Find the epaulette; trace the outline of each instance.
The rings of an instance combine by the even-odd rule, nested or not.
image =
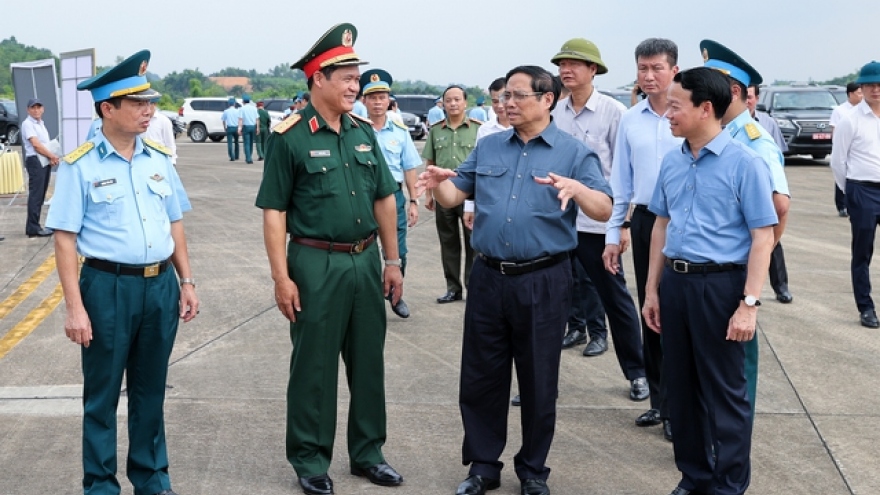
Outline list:
[[[748,136],[752,140],[757,140],[761,135],[760,131],[755,123],[747,123],[744,127]]]
[[[391,119],[393,124],[406,131],[410,130],[409,129],[405,124],[397,120]]]
[[[74,163],[84,156],[96,146],[92,141],[87,141],[81,145],[71,152],[65,156],[62,160],[69,164],[73,164]]]
[[[479,125],[483,125],[484,123],[484,122],[474,118],[468,117],[468,120]]]
[[[167,156],[172,156],[173,154],[168,148],[154,141],[147,139],[142,139],[143,143],[147,146]]]
[[[431,127],[437,126],[438,125],[445,124],[446,120],[447,119],[442,119],[438,121],[431,125]]]
[[[284,134],[290,129],[298,122],[301,120],[301,115],[297,113],[291,113],[290,115],[275,126],[272,130],[272,132],[280,134]]]
[[[355,119],[359,120],[372,126],[373,122],[369,119],[361,116],[355,113],[351,112],[349,112],[349,116],[350,116]]]

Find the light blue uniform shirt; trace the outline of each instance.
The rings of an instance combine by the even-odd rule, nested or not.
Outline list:
[[[225,127],[238,127],[241,116],[241,111],[233,106],[231,106],[224,110],[221,117]]]
[[[553,186],[536,183],[534,177],[547,177],[549,172],[578,180],[590,188],[611,195],[611,190],[603,176],[598,156],[585,145],[558,128],[552,121],[538,136],[524,144],[512,129],[483,137],[468,157],[456,170],[458,175],[450,179],[458,189],[468,194],[473,194],[476,205],[472,243],[473,249],[491,258],[510,261],[523,261],[573,250],[577,245],[576,221],[579,208],[575,202],[570,200],[565,210],[561,210],[561,203]]]
[[[430,109],[427,114],[427,121],[429,127],[440,121],[445,119],[445,113],[443,109],[435,105],[435,106]]]
[[[88,131],[86,139],[88,141],[95,137],[96,132],[101,129],[102,125],[102,118],[95,118],[92,122]]]
[[[468,117],[474,119],[478,120],[485,123],[488,119],[487,111],[483,108],[478,106],[479,107],[472,108],[468,113]]]
[[[255,126],[259,117],[259,114],[257,109],[254,105],[249,103],[250,104],[244,104],[239,110],[243,125]]]
[[[757,154],[723,130],[699,152],[699,157],[695,159],[686,140],[679,149],[668,152],[662,163],[653,197],[648,208],[660,217],[669,218],[663,254],[668,258],[679,259],[697,263],[746,263],[751,245],[751,229],[775,225],[778,221],[772,199],[772,183],[767,166]]]
[[[745,144],[762,158],[768,166],[773,184],[773,191],[790,197],[787,180],[784,171],[784,157],[772,136],[752,118],[748,110],[746,110],[725,126],[735,139]],[[743,128],[750,123],[754,124],[761,133],[760,137],[754,140],[749,137],[747,131]]]
[[[656,113],[646,98],[625,112],[620,121],[614,151],[609,181],[614,194],[614,204],[611,217],[606,225],[606,244],[620,244],[620,228],[625,219],[631,203],[645,205],[649,203],[652,197],[663,158],[669,152],[681,147],[683,139],[672,135],[668,119]]]
[[[171,223],[182,219],[181,206],[174,192],[182,189],[179,177],[168,156],[145,146],[140,137],[136,138],[135,148],[131,163],[121,157],[100,132],[92,141],[96,146],[73,164],[63,163],[58,167],[55,190],[46,223],[49,228],[77,233],[77,251],[83,256],[128,264],[148,264],[168,259],[175,249],[170,230]]]
[[[359,100],[356,100],[352,112],[355,114],[364,118],[369,118],[368,111],[364,103]]]
[[[399,183],[404,182],[404,171],[413,169],[422,164],[422,160],[413,142],[406,126],[401,126],[393,122],[391,118],[386,118],[385,125],[378,131],[374,130],[376,137],[394,180]]]

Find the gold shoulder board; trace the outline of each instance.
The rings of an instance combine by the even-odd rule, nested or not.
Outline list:
[[[172,152],[168,148],[154,141],[147,139],[142,139],[144,144],[149,147],[167,156],[172,156]]]
[[[74,163],[84,156],[96,146],[92,141],[87,141],[81,145],[77,148],[65,156],[62,160],[69,164],[73,164]]]
[[[349,112],[349,115],[353,118],[371,125],[373,124],[371,120],[367,118],[363,117],[352,112]]]
[[[474,118],[469,118],[471,117],[467,118],[472,122],[483,126],[484,122]]]
[[[301,120],[301,114],[293,113],[276,125],[271,131],[279,134],[283,134],[293,127],[297,122]]]
[[[437,126],[443,124],[445,124],[446,120],[445,119],[441,119],[443,120],[438,121],[431,125],[431,127]]]
[[[406,131],[408,131],[409,130],[407,126],[401,122],[396,120],[392,119],[392,123],[402,129]]]
[[[752,140],[758,139],[761,135],[761,133],[757,126],[753,123],[749,123],[744,126],[747,133],[748,137]]]

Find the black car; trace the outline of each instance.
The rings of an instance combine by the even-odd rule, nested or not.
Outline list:
[[[769,86],[761,89],[757,110],[766,112],[775,118],[790,150],[785,154],[809,154],[815,159],[824,159],[831,151],[831,130],[829,119],[838,102],[827,88],[812,86]]]
[[[0,135],[6,136],[7,142],[11,145],[21,145],[20,125],[15,102],[11,100],[0,100]]]
[[[405,125],[406,125],[413,140],[418,140],[423,138],[426,134],[427,130],[425,125],[418,116],[412,113],[401,111],[400,114]]]
[[[427,122],[427,115],[430,109],[435,106],[435,102],[438,96],[432,95],[396,95],[395,93],[394,97],[397,101],[400,112],[404,112],[416,115],[422,122]]]
[[[270,111],[280,112],[282,113],[289,109],[293,102],[293,99],[263,99],[265,110]]]

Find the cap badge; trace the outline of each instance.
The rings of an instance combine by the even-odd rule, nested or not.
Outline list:
[[[370,81],[374,83],[380,81],[379,75],[377,74],[372,74],[370,77]]]
[[[138,73],[139,76],[143,76],[146,74],[148,65],[148,61],[144,60],[141,64]]]
[[[353,37],[352,32],[350,29],[346,29],[343,33],[342,38],[342,45],[346,47],[351,47],[353,44]]]
[[[709,60],[709,54],[707,49],[705,48],[703,48],[702,53],[703,61],[706,62]]]

